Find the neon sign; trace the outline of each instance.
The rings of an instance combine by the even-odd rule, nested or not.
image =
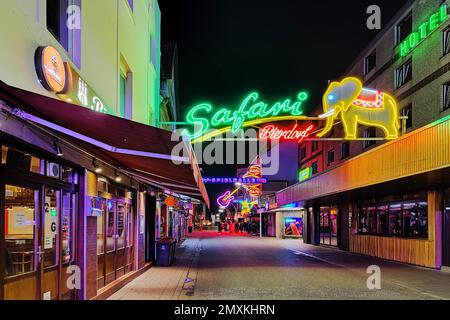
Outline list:
[[[273,139],[280,140],[280,139],[287,140],[296,140],[299,144],[311,135],[315,126],[311,125],[303,129],[298,129],[298,125],[296,123],[293,128],[289,130],[280,129],[280,128],[274,125],[269,125],[260,130],[259,135],[259,139],[264,140],[275,140]]]
[[[228,208],[235,198],[234,194],[235,194],[240,190],[240,186],[239,188],[236,188],[232,193],[231,191],[227,191],[222,195],[217,198],[217,203],[220,207],[227,208]]]
[[[262,184],[258,183],[253,183],[249,184],[240,184],[232,191],[227,191],[216,199],[217,203],[220,207],[225,208],[229,207],[231,203],[235,200],[235,195],[241,188],[245,188],[250,196],[255,197],[259,197],[262,193]],[[259,155],[255,160],[249,167],[247,173],[243,177],[244,179],[248,178],[253,179],[262,179],[262,168],[261,163]]]
[[[374,90],[363,88],[362,83],[359,79],[353,77],[349,77],[340,82],[332,82],[329,86],[323,97],[323,103],[324,113],[318,117],[326,120],[325,128],[316,136],[320,138],[323,137],[330,132],[334,125],[334,120],[341,118],[345,134],[345,140],[356,140],[358,124],[369,126],[377,127],[384,130],[386,140],[392,140],[398,138],[400,125],[399,120],[397,102],[393,97],[385,93]]]
[[[254,183],[263,184],[267,184],[269,179],[265,178],[235,178],[217,177],[213,178],[209,177],[205,177],[204,179],[203,177],[203,182],[209,184],[237,184],[235,183],[246,184]]]
[[[258,179],[262,177],[262,169],[260,161],[258,156],[256,164],[251,165],[248,170],[248,172],[242,177],[247,178],[254,178]],[[244,186],[246,187],[248,194],[252,197],[257,197],[261,196],[262,192],[262,185],[260,184],[245,184]]]
[[[257,208],[258,204],[258,201],[248,202],[250,201],[246,200],[242,202],[241,207],[241,216],[243,216],[247,214],[251,213],[252,209],[256,206]]]
[[[281,114],[286,114],[292,117],[303,115],[303,110],[302,106],[309,96],[307,92],[303,91],[297,95],[297,101],[293,102],[289,99],[286,99],[282,102],[276,102],[271,106],[262,101],[258,101],[260,95],[256,92],[252,92],[243,100],[238,109],[233,111],[224,107],[214,112],[212,104],[206,103],[202,103],[192,108],[188,113],[186,119],[189,124],[195,125],[200,127],[197,131],[189,135],[192,140],[200,137],[211,127],[216,128],[226,126],[230,126],[233,133],[246,126],[245,123],[251,120],[277,117]]]
[[[449,18],[447,5],[443,3],[440,7],[438,11],[431,15],[429,19],[428,19],[419,26],[418,30],[411,33],[399,46],[400,57],[405,57],[424,40],[428,37],[443,23]]]
[[[305,181],[305,180],[309,179],[312,175],[312,168],[310,167],[303,169],[299,171],[299,182]]]

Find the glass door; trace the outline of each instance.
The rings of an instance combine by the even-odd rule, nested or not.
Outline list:
[[[39,189],[24,188],[19,186],[6,185],[4,191],[4,227],[2,231],[4,241],[3,245],[4,269],[4,300],[32,300],[39,299],[38,291],[40,291],[40,278],[39,273],[40,269],[38,264],[37,253],[39,233],[36,227],[39,215]]]
[[[42,299],[49,300],[59,299],[59,286],[60,288],[59,278],[60,272],[59,268],[60,264],[60,257],[58,253],[60,252],[60,234],[59,230],[61,214],[61,201],[60,199],[61,191],[50,188],[44,188],[44,209],[41,218],[41,229],[42,234],[41,241],[38,246],[38,262],[42,263],[43,272],[42,273]]]

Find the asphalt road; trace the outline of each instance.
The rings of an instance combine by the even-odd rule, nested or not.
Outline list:
[[[305,245],[299,240],[283,240],[260,238],[223,236],[211,232],[204,232],[187,241],[185,250],[197,253],[190,267],[190,277],[195,278],[191,290],[180,299],[248,299],[252,300],[281,299],[315,300],[320,299],[386,299],[390,300],[407,299],[450,299],[450,273],[389,262],[369,257],[354,255],[334,249]],[[367,286],[368,275],[365,270],[372,265],[380,266],[381,273],[381,290],[370,290]]]

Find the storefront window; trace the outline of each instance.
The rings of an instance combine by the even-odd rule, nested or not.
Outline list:
[[[402,235],[402,205],[401,203],[399,204],[391,204],[389,208],[389,216],[390,234],[398,236]]]
[[[383,235],[389,235],[389,209],[388,205],[382,205],[377,208],[378,217],[379,223],[378,228],[378,232],[376,233]]]
[[[405,203],[404,206],[403,216],[404,222],[404,235],[408,237],[414,237],[425,236],[428,234],[427,225],[428,225],[427,218],[427,202],[421,202],[419,203]]]
[[[97,221],[97,253],[99,254],[103,254],[104,252],[104,226],[105,208],[105,204],[104,200],[97,198],[93,198],[92,201],[92,208],[96,211]]]
[[[44,243],[43,247],[44,257],[44,267],[51,267],[57,265],[58,261],[57,251],[58,237],[58,209],[57,200],[59,192],[55,190],[46,188],[45,191],[45,203],[44,208],[45,212],[44,221]]]
[[[132,206],[128,205],[127,208],[127,216],[128,214],[127,220],[128,224],[127,237],[127,247],[129,247],[133,246],[134,237],[134,233],[133,226],[134,226],[133,219],[133,210]]]
[[[428,206],[426,201],[421,202],[411,201],[410,202],[398,203],[394,203],[386,205],[381,205],[376,208],[368,207],[359,208],[358,225],[358,233],[363,234],[374,234],[390,236],[415,237],[426,237],[428,234]]]
[[[29,189],[6,185],[5,192],[5,225],[4,229],[5,247],[5,276],[9,277],[21,274],[35,271],[34,251],[35,237],[35,198],[37,191]]]
[[[62,217],[61,221],[62,225],[62,248],[61,252],[62,256],[62,263],[70,263],[73,259],[73,254],[72,250],[73,246],[73,215],[72,194],[68,192],[64,192],[62,198]]]
[[[285,217],[284,220],[284,236],[291,237],[301,237],[303,233],[303,218],[301,217]]]
[[[126,227],[125,220],[125,214],[126,216],[125,208],[126,208],[124,204],[118,204],[117,207],[117,236],[116,234],[117,240],[117,249],[121,249],[125,247],[125,229],[126,231],[125,225]]]
[[[113,201],[108,201],[107,210],[108,211],[107,216],[107,228],[106,232],[107,242],[107,252],[114,251],[115,249],[115,239],[114,224],[115,218],[114,220],[115,214],[115,205]]]

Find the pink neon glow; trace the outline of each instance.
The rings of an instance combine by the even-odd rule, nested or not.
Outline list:
[[[314,128],[313,124],[306,128],[302,129],[298,129],[298,125],[296,124],[292,129],[288,130],[281,129],[274,125],[269,125],[265,127],[260,131],[259,135],[259,139],[264,140],[270,140],[274,139],[278,140],[282,139],[283,140],[296,140],[300,143],[311,135]]]
[[[221,196],[217,198],[217,204],[221,207],[225,208],[229,207],[232,202],[235,198],[236,197],[232,196],[230,191],[227,191]]]

